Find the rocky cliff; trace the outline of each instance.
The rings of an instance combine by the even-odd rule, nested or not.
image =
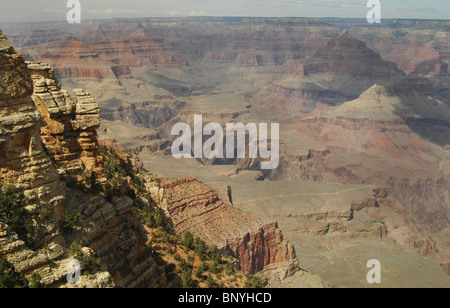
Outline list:
[[[300,120],[297,127],[298,131],[314,137],[329,149],[329,154],[325,156],[317,155],[310,160],[321,175],[324,181],[348,184],[370,184],[386,187],[390,195],[399,202],[394,203],[396,210],[409,216],[408,228],[416,230],[403,234],[405,238],[417,238],[412,240],[398,240],[419,250],[423,255],[432,256],[431,241],[425,233],[441,231],[448,227],[449,222],[448,197],[449,199],[447,162],[448,126],[447,120],[450,115],[450,110],[445,101],[433,92],[428,80],[417,76],[395,77],[383,87],[375,85],[365,92],[357,99],[338,106],[322,110],[319,108],[309,116]],[[429,134],[426,129],[418,129],[426,127],[434,134]],[[346,150],[342,149],[342,144],[346,144]]]
[[[401,72],[397,67],[395,63],[385,61],[376,53],[367,47],[365,43],[350,36],[346,30],[338,37],[328,42],[328,44],[307,60],[307,63],[305,68],[306,74],[312,74],[324,72],[339,75],[348,74],[354,76],[360,76],[366,78],[388,78],[397,75]]]
[[[133,209],[136,200],[120,194],[120,190],[106,195],[102,194],[102,185],[109,185],[112,168],[110,157],[104,162],[100,154],[96,131],[100,123],[98,106],[93,98],[82,89],[74,89],[74,99],[56,81],[53,70],[42,62],[25,62],[23,57],[6,47],[0,54],[2,70],[0,105],[1,127],[1,154],[5,159],[1,165],[0,181],[5,184],[13,184],[26,194],[28,209],[35,219],[34,223],[38,229],[32,245],[27,244],[6,224],[4,219],[0,220],[0,255],[28,278],[37,273],[42,283],[50,287],[163,287],[178,286],[178,280],[169,280],[164,263],[155,260],[147,245],[149,241],[148,230],[144,228],[139,215]],[[294,249],[284,238],[276,223],[241,212],[228,203],[220,200],[218,195],[209,187],[193,179],[181,179],[173,181],[163,180],[161,184],[146,182],[153,197],[166,212],[178,235],[190,230],[239,260],[239,267],[244,274],[254,274],[263,270],[270,270],[282,279],[299,270]],[[71,258],[82,260],[83,274],[80,284],[71,284],[66,280],[70,269],[68,265]],[[131,178],[120,179],[129,185]],[[126,166],[130,167],[130,161],[123,161]],[[129,172],[119,166],[120,172]]]
[[[215,245],[225,253],[229,254],[239,261],[239,268],[246,274],[254,274],[265,269],[270,266],[272,269],[276,268],[281,280],[291,275],[299,269],[293,246],[285,240],[276,222],[263,219],[251,214],[245,213],[233,207],[231,203],[221,200],[216,192],[208,186],[200,182],[195,178],[182,178],[173,181],[163,180],[159,188],[151,188],[153,198],[165,212],[173,225],[177,234],[181,235],[188,231],[203,238],[210,244]]]
[[[103,79],[115,79],[129,74],[130,67],[139,67],[150,64],[157,65],[186,65],[186,61],[183,55],[174,52],[172,48],[166,44],[159,38],[149,36],[138,31],[130,36],[126,37],[105,38],[92,43],[88,42],[73,40],[67,42],[65,46],[59,50],[49,52],[39,57],[39,60],[49,63],[56,71],[56,75],[60,78]]]
[[[0,91],[0,115],[1,119],[0,150],[2,159],[0,180],[7,183],[13,183],[25,192],[30,201],[36,202],[43,201],[52,203],[56,207],[60,206],[61,192],[62,185],[59,181],[59,177],[49,158],[44,151],[39,130],[43,122],[42,116],[36,108],[31,97],[33,90],[33,84],[28,70],[22,55],[7,50],[0,52],[0,62],[2,69]]]
[[[36,229],[33,245],[27,244],[6,225],[2,216],[0,226],[0,255],[29,278],[34,272],[40,275],[42,284],[52,287],[147,287],[168,285],[164,268],[152,258],[146,245],[147,235],[141,224],[140,219],[132,209],[133,201],[127,197],[115,198],[107,202],[103,196],[80,188],[68,188],[60,177],[66,173],[82,171],[90,167],[94,170],[100,166],[93,162],[91,154],[96,145],[95,128],[98,124],[98,105],[82,90],[75,91],[76,102],[72,101],[66,92],[60,89],[51,76],[52,71],[46,66],[39,63],[26,63],[21,55],[8,48],[0,52],[1,79],[0,84],[0,111],[1,123],[0,154],[2,158],[0,180],[4,184],[13,184],[26,195],[27,210],[36,216],[34,224]],[[80,284],[69,284],[65,277],[70,271],[68,260],[74,257],[81,258],[84,264],[91,264],[97,258],[102,264],[98,270],[82,276]],[[80,151],[75,153],[68,152],[74,142],[78,142]],[[67,153],[57,152],[65,147]],[[74,254],[74,247],[81,247]],[[54,162],[60,169],[58,174]],[[44,148],[49,152],[52,159],[48,156]],[[82,168],[71,169],[72,165]]]
[[[27,62],[28,66],[34,85],[34,91],[32,98],[46,125],[41,127],[41,134],[44,146],[52,159],[57,163],[63,165],[69,175],[81,181],[86,178],[85,171],[91,171],[96,172],[100,176],[102,172],[102,159],[98,152],[97,132],[96,131],[100,125],[100,111],[98,106],[94,99],[87,93],[81,89],[74,89],[74,99],[69,95],[67,91],[60,88],[56,81],[53,70],[47,65],[40,62]]]

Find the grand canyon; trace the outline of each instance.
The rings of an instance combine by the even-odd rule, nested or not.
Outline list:
[[[66,279],[66,265],[75,242],[82,246],[83,255],[102,260],[102,269],[82,281],[85,287],[180,287],[187,277],[173,278],[166,263],[176,263],[171,255],[195,255],[180,244],[187,233],[220,250],[226,263],[234,265],[236,277],[210,275],[230,287],[244,286],[246,277],[258,277],[263,286],[277,288],[379,287],[366,282],[368,260],[379,259],[382,267],[382,287],[450,287],[450,51],[450,21],[389,19],[374,25],[358,19],[318,18],[185,17],[96,20],[75,25],[60,22],[0,23],[0,183],[15,185],[26,199],[28,211],[40,213],[48,207],[47,220],[36,219],[41,230],[31,246],[0,219],[0,256],[31,280],[38,273],[42,283],[51,287],[73,287]],[[280,123],[280,161],[277,169],[260,170],[260,158],[221,158],[175,159],[171,154],[172,128],[177,122],[193,124],[194,115],[202,115],[204,123]],[[160,246],[151,241],[159,231],[143,223],[142,212],[156,211],[169,227]],[[110,152],[120,167],[120,183],[113,177]]]

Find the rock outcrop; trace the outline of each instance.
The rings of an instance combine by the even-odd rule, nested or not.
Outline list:
[[[384,85],[392,78],[400,79],[405,75],[394,62],[385,61],[379,54],[367,47],[366,43],[352,37],[345,31],[338,37],[328,41],[327,45],[321,48],[317,52],[302,63],[297,62],[295,75],[299,78],[293,78],[291,74],[257,91],[252,94],[252,101],[262,104],[267,113],[278,112],[285,112],[287,117],[294,113],[306,114],[313,111],[319,103],[335,106],[350,100],[356,99],[361,94],[375,84]],[[289,62],[283,66],[289,70]]]
[[[239,268],[246,274],[254,274],[265,269],[266,267],[280,265],[284,270],[277,269],[282,279],[293,274],[298,268],[294,248],[285,240],[276,222],[263,219],[251,214],[245,213],[235,208],[229,203],[220,200],[218,194],[208,186],[200,182],[195,178],[182,178],[175,180],[162,180],[160,186],[151,188],[152,198],[166,214],[171,221],[177,234],[182,235],[187,231],[204,239],[209,245],[215,245],[225,253],[229,254],[239,261]]]
[[[96,131],[100,125],[100,110],[95,100],[87,93],[81,89],[74,89],[75,100],[71,98],[66,90],[61,89],[56,80],[54,75],[54,71],[47,65],[40,62],[28,62],[28,66],[34,83],[34,92],[32,96],[36,106],[46,124],[45,126],[41,127],[41,134],[44,145],[49,154],[55,162],[64,166],[69,175],[79,180],[84,180],[86,171],[93,171],[100,175],[102,172],[102,159],[98,152],[97,132]]]
[[[4,51],[9,49],[10,47],[10,43],[6,38],[0,30],[0,51]]]
[[[139,217],[132,209],[133,201],[127,197],[115,197],[108,203],[102,195],[73,188],[68,188],[60,178],[60,174],[71,173],[78,175],[89,168],[94,172],[102,166],[96,158],[97,143],[95,129],[99,124],[99,113],[97,103],[83,90],[74,90],[76,101],[72,100],[66,91],[60,89],[53,77],[53,72],[48,66],[38,63],[25,63],[23,56],[8,49],[0,52],[0,151],[1,161],[0,183],[14,185],[26,195],[27,209],[36,213],[35,224],[39,229],[32,248],[19,238],[17,234],[9,229],[2,219],[0,223],[0,255],[29,279],[35,272],[40,275],[42,283],[50,287],[166,287],[170,285],[163,266],[154,260],[145,244],[148,239]],[[68,247],[80,245],[83,262],[101,260],[102,266],[97,272],[82,276],[80,284],[70,284],[66,277],[71,271],[69,260],[75,257]],[[53,160],[49,157],[44,149],[44,144]],[[40,211],[45,207],[45,215]],[[73,143],[80,146],[73,148]],[[59,169],[57,173],[55,162]]]
[[[21,189],[29,200],[35,204],[42,202],[49,202],[57,208],[61,207],[62,185],[59,181],[59,176],[43,148],[39,130],[43,123],[43,118],[36,108],[31,97],[33,90],[33,85],[28,69],[21,54],[11,54],[4,52],[0,52],[0,65],[2,69],[0,88],[0,150],[1,164],[0,181],[7,183],[12,183]]]
[[[397,67],[395,63],[385,61],[376,53],[367,47],[365,43],[352,37],[345,31],[339,37],[328,42],[327,46],[322,48],[313,56],[307,60],[305,71],[307,75],[319,73],[326,73],[339,75],[348,74],[352,76],[360,76],[366,78],[387,78],[398,75],[401,71]]]

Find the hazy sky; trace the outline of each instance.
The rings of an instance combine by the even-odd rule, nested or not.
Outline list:
[[[365,18],[369,9],[366,7],[368,0],[161,0],[79,0],[81,4],[82,19],[125,17],[158,17],[181,16],[252,16],[275,17],[342,17]],[[68,10],[66,6],[68,0],[0,0],[0,22],[65,20]],[[382,11],[382,18],[416,18],[439,19],[450,19],[450,0],[380,0]]]

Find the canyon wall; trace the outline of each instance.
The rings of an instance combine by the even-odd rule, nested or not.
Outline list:
[[[39,63],[28,63],[30,70],[21,55],[9,50],[0,52],[1,79],[0,84],[0,125],[1,131],[0,146],[1,166],[0,181],[5,184],[13,184],[23,192],[27,198],[29,211],[38,211],[43,207],[48,208],[48,213],[36,220],[39,230],[31,248],[2,222],[0,224],[0,255],[28,278],[34,273],[38,273],[43,284],[52,287],[161,287],[169,285],[163,266],[159,265],[151,256],[146,244],[147,235],[140,222],[140,218],[132,210],[133,201],[127,197],[117,198],[108,203],[103,196],[72,188],[68,188],[63,180],[65,172],[70,173],[73,160],[80,166],[80,171],[90,167],[94,170],[100,166],[92,162],[90,154],[96,146],[96,137],[88,131],[98,125],[98,105],[83,91],[75,91],[76,103],[71,100],[67,93],[59,88],[51,77],[51,70]],[[69,247],[76,242],[88,258],[100,258],[104,266],[99,272],[81,276],[81,284],[68,284],[66,276],[70,270],[68,263],[70,258]],[[81,145],[82,150],[74,155],[58,156],[57,149],[65,146],[68,152],[71,148],[74,136]],[[49,137],[57,139],[60,144],[41,142]],[[55,161],[60,164],[58,171],[54,165]],[[47,155],[44,146],[52,157],[54,161]]]
[[[82,180],[86,178],[85,171],[95,171],[98,175],[102,175],[102,158],[98,152],[97,130],[100,125],[100,111],[98,106],[94,99],[87,93],[81,89],[74,89],[75,100],[71,98],[66,90],[62,90],[56,81],[53,70],[47,65],[40,62],[28,62],[28,65],[34,85],[34,92],[32,96],[36,106],[46,124],[40,128],[43,143],[49,155],[57,163],[63,165],[69,174],[78,180]]]
[[[243,212],[234,207],[230,202],[219,199],[219,195],[210,187],[200,182],[195,178],[182,178],[175,180],[162,180],[160,187],[150,188],[153,198],[165,212],[173,225],[177,234],[182,235],[187,231],[204,239],[209,244],[215,245],[225,253],[231,255],[239,261],[239,267],[244,274],[254,274],[269,267],[277,269],[279,277],[283,279],[298,271],[298,264],[293,246],[285,240],[276,222],[260,218],[254,215]]]

